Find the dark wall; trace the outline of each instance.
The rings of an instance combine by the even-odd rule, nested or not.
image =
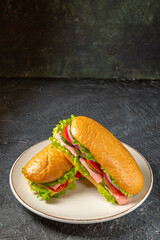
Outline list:
[[[154,0],[131,0],[86,0],[64,0],[32,0],[34,1],[27,0],[23,1],[19,0],[1,0],[0,15],[0,76],[53,77],[85,77],[108,78],[126,78],[130,79],[137,78],[160,78],[160,1]]]

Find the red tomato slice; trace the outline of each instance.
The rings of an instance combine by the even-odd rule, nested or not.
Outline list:
[[[68,125],[67,124],[63,131],[63,136],[66,140],[68,142],[71,144],[72,144],[68,138],[67,133],[67,129]]]
[[[60,192],[64,190],[65,190],[65,189],[68,185],[68,179],[65,183],[60,186],[55,190],[51,187],[47,187],[50,189],[55,192]]]
[[[97,173],[102,174],[103,174],[103,170],[100,168],[100,164],[96,162],[91,161],[87,159],[86,160],[87,162],[91,170],[92,170]]]
[[[79,178],[83,177],[83,176],[79,171],[75,174],[75,178]]]
[[[113,194],[120,195],[120,196],[124,196],[124,194],[123,194],[112,185],[105,176],[103,173],[104,180],[107,186],[109,187]]]

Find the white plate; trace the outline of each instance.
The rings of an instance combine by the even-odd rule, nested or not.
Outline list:
[[[144,177],[144,185],[143,189],[140,193],[133,197],[130,203],[122,206],[115,204],[108,203],[102,195],[98,193],[97,189],[86,180],[85,179],[77,180],[76,183],[77,187],[76,190],[68,190],[66,194],[62,195],[59,199],[51,199],[47,201],[44,201],[39,198],[37,198],[35,193],[30,190],[28,182],[21,173],[21,169],[33,156],[51,142],[48,139],[33,146],[24,152],[14,163],[10,173],[10,185],[13,193],[19,202],[25,207],[36,214],[51,220],[55,220],[60,222],[84,224],[102,222],[112,220],[118,218],[127,214],[134,210],[143,203],[148,196],[151,190],[153,183],[153,178],[152,171],[147,161],[141,154],[131,147],[125,144],[123,145],[128,149],[135,159],[140,167]]]

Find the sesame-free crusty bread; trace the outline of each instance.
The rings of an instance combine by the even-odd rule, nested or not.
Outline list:
[[[68,161],[63,152],[58,151],[56,148],[51,148],[51,144],[42,149],[39,153],[38,153],[25,165],[24,170],[23,172],[25,177],[29,180],[39,183],[50,182],[55,180],[62,176],[73,167],[71,163]]]
[[[71,126],[71,131],[73,136],[86,148],[90,151],[96,160],[101,166],[107,170],[110,175],[116,179],[116,183],[124,190],[128,193],[133,195],[138,193],[142,190],[144,183],[143,175],[139,167],[134,159],[127,149],[123,145],[121,142],[99,123],[87,117],[80,116],[73,119]]]

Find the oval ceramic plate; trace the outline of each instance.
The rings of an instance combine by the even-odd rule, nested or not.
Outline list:
[[[33,146],[24,152],[15,162],[11,170],[10,175],[10,185],[13,193],[19,202],[25,207],[36,214],[51,220],[55,220],[60,222],[84,224],[95,223],[112,220],[118,218],[127,214],[134,210],[143,203],[148,196],[151,190],[153,183],[153,178],[152,171],[148,163],[144,157],[134,149],[128,145],[124,144],[127,149],[128,149],[135,159],[140,167],[144,177],[144,185],[143,189],[140,193],[133,197],[130,203],[122,206],[115,204],[108,203],[102,195],[98,193],[97,189],[86,180],[82,179],[76,181],[77,188],[74,190],[69,190],[63,195],[57,199],[51,199],[47,201],[44,201],[36,197],[36,193],[30,191],[29,182],[26,180],[21,172],[22,167],[37,153],[47,145],[51,142],[48,139]]]

